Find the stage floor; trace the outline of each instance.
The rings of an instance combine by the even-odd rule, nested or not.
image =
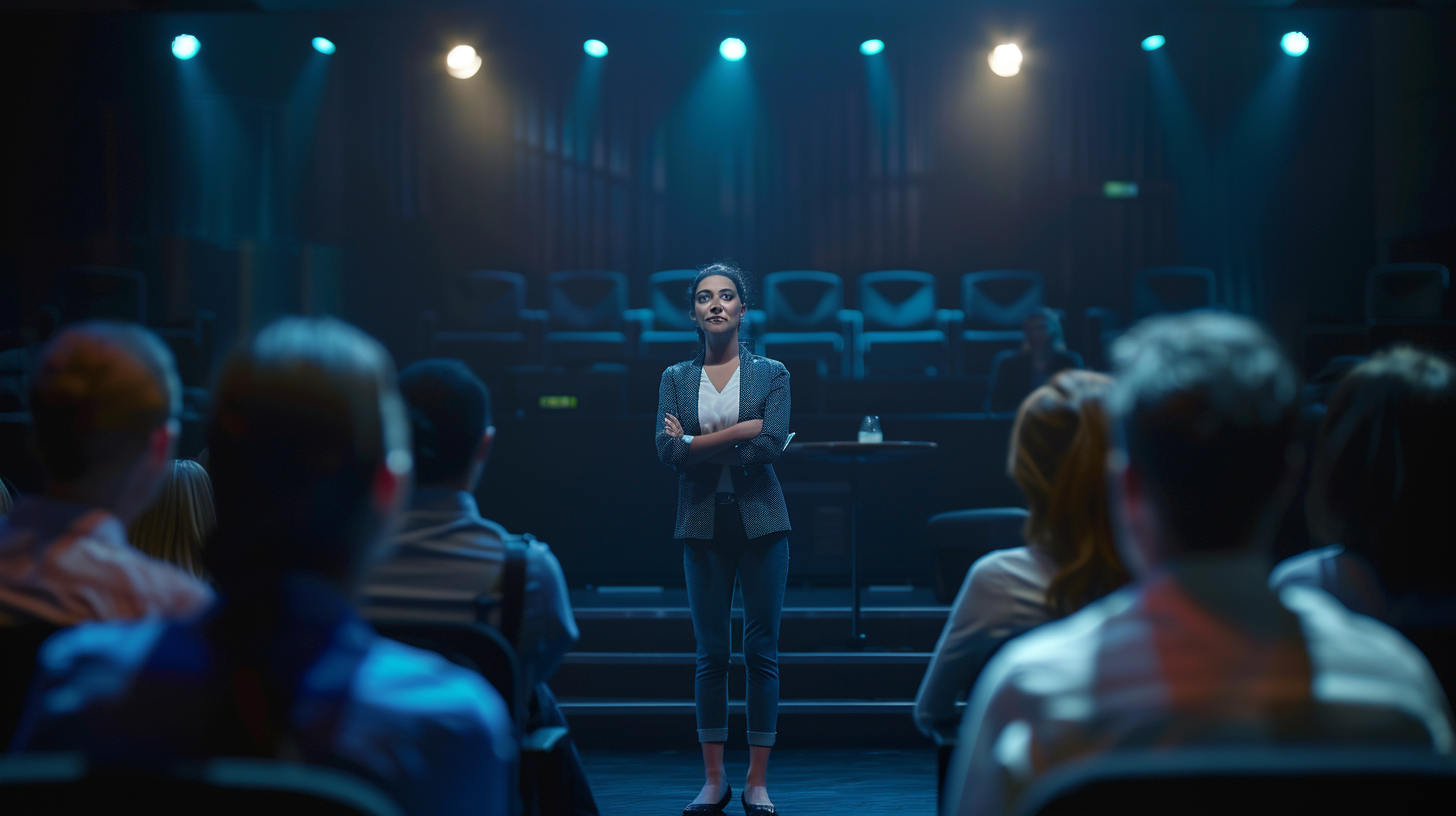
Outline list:
[[[773,752],[769,775],[770,793],[778,810],[788,816],[806,816],[810,814],[853,813],[857,816],[932,816],[936,810],[934,749],[917,750],[784,749]],[[628,813],[676,813],[695,796],[703,781],[701,755],[694,751],[635,752],[596,750],[584,752],[584,762],[600,811],[605,814]],[[728,750],[726,763],[735,801],[726,812],[741,813],[738,795],[747,766],[747,750]]]

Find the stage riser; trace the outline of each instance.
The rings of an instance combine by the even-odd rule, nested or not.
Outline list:
[[[786,665],[780,664],[780,694],[782,699],[843,699],[847,700],[910,699],[914,697],[925,670],[925,664],[915,665]],[[678,665],[575,665],[567,663],[557,670],[550,683],[559,698],[612,697],[622,699],[692,699],[695,667],[689,663]],[[729,694],[732,699],[745,699],[745,668],[739,663],[729,669]]]
[[[641,651],[645,648],[661,652],[695,652],[696,648],[690,619],[684,618],[589,618],[578,615],[577,621],[581,637],[575,649],[586,652],[616,652]],[[892,651],[931,652],[944,625],[945,613],[932,612],[921,617],[863,618],[862,627],[872,648]],[[847,647],[850,629],[848,616],[828,618],[794,618],[787,613],[781,622],[779,647],[781,652],[838,651]],[[741,650],[742,622],[736,615],[733,624],[733,649]]]
[[[871,749],[926,748],[932,743],[915,728],[909,713],[861,714],[801,714],[781,711],[778,718],[776,749],[814,748],[866,748]],[[568,712],[573,738],[580,749],[587,750],[697,751],[695,716],[689,711],[679,714],[606,715]],[[730,714],[728,749],[736,750],[746,749],[746,717],[742,714]]]

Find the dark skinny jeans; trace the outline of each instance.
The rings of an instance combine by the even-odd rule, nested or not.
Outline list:
[[[747,539],[737,503],[717,504],[713,540],[685,539],[684,565],[697,649],[695,695],[699,742],[726,742],[728,734],[728,675],[731,653],[731,611],[735,580],[741,585],[744,608],[743,648],[747,675],[748,744],[755,746],[772,746],[775,740],[779,689],[778,638],[789,561],[788,532],[776,532],[753,539]]]

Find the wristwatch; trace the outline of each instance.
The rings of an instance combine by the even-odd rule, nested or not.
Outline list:
[[[686,444],[691,445],[692,440],[694,439],[694,435],[684,434],[679,438]]]

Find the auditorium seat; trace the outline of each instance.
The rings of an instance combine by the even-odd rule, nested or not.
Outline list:
[[[420,357],[451,357],[461,359],[483,378],[489,379],[511,366],[540,363],[545,324],[545,312],[526,309],[526,284],[523,276],[513,272],[494,270],[474,270],[462,274],[450,282],[445,303],[439,309],[425,312],[420,319]]]
[[[1143,269],[1136,276],[1133,289],[1133,312],[1135,321],[1157,314],[1186,311],[1217,306],[1214,272],[1209,268],[1184,266],[1165,266]]]
[[[8,746],[20,721],[33,675],[39,648],[48,637],[58,631],[60,627],[37,620],[28,620],[17,624],[0,626],[0,705],[0,745]]]
[[[1190,816],[1206,814],[1289,815],[1294,814],[1413,814],[1445,811],[1456,799],[1456,760],[1427,750],[1391,746],[1329,747],[1289,746],[1241,746],[1115,751],[1060,767],[1033,784],[1021,797],[1016,812],[1022,816],[1069,816],[1073,814],[1116,813],[1125,816]]]
[[[961,308],[963,324],[958,348],[961,373],[984,376],[990,371],[992,360],[1002,351],[1019,348],[1022,342],[1022,324],[1026,317],[1044,304],[1044,279],[1040,272],[1026,270],[989,270],[964,274],[961,279]]]
[[[757,337],[757,353],[783,362],[808,361],[816,363],[822,375],[851,377],[854,369],[854,344],[862,323],[862,315],[857,311],[844,309],[843,284],[839,275],[821,271],[798,270],[776,272],[765,276],[763,283],[764,322]]]
[[[925,542],[932,552],[934,560],[934,588],[937,601],[945,605],[953,602],[966,575],[975,561],[993,550],[1024,546],[1022,532],[1029,514],[1027,510],[1016,507],[1005,507],[951,511],[934,515],[927,523]]]
[[[1366,298],[1367,348],[1374,351],[1396,344],[1403,343],[1426,348],[1446,354],[1456,354],[1456,319],[1452,319],[1449,291],[1449,271],[1444,265],[1432,263],[1403,263],[1374,267],[1367,273]]]
[[[1121,322],[1116,311],[1102,307],[1088,307],[1083,314],[1083,353],[1086,366],[1092,370],[1105,372],[1110,370],[1110,363],[1108,351],[1112,342],[1121,332]]]
[[[1365,294],[1365,314],[1367,321],[1404,320],[1436,320],[1443,317],[1449,284],[1449,271],[1445,265],[1434,263],[1399,263],[1373,267],[1367,272]]]
[[[857,378],[911,376],[937,377],[949,375],[951,358],[948,331],[954,324],[954,311],[936,309],[936,284],[934,276],[923,271],[890,270],[868,273],[860,276],[858,284],[858,305],[864,321],[864,329],[855,348],[855,374]]]
[[[83,320],[98,319],[126,321],[145,325],[147,320],[146,295],[146,279],[142,272],[130,269],[94,266],[72,266],[60,270],[57,297],[59,312],[62,324]]]
[[[98,814],[145,814],[152,816],[253,816],[261,814],[328,816],[403,816],[403,811],[391,798],[367,781],[333,768],[260,758],[218,758],[195,763],[141,765],[113,768],[92,766],[81,753],[25,753],[0,756],[0,796],[5,812],[30,816],[94,816]]]
[[[688,290],[697,274],[697,269],[677,269],[653,273],[648,279],[648,308],[629,310],[629,322],[635,321],[638,326],[637,355],[640,359],[673,362],[692,358],[697,353],[698,343],[694,324],[688,314],[691,307]]]
[[[546,335],[546,362],[552,366],[583,367],[599,362],[622,362],[629,356],[626,319],[628,285],[624,274],[612,271],[583,270],[555,272],[547,277],[549,329]]]
[[[566,727],[548,726],[525,731],[533,689],[527,686],[516,651],[499,631],[483,623],[436,622],[398,619],[376,619],[369,622],[384,637],[439,654],[452,662],[480,673],[506,701],[520,736],[521,760],[520,790],[524,816],[540,813],[539,782],[544,758],[555,750],[570,732]],[[481,598],[488,604],[488,595]]]

